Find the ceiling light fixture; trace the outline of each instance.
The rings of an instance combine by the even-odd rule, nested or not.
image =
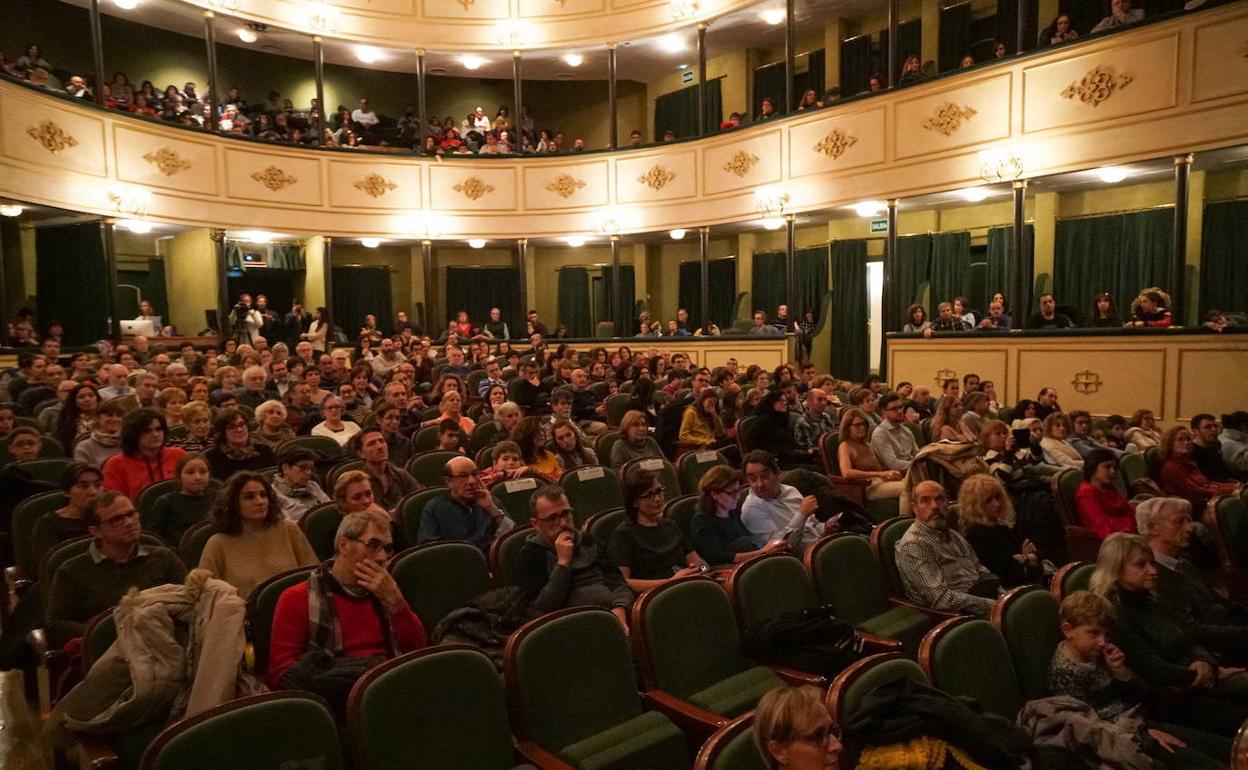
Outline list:
[[[399,217],[395,232],[424,240],[433,240],[438,238],[443,234],[437,217],[428,211],[419,211]]]
[[[380,238],[367,237],[360,239],[360,244],[366,248],[372,249],[378,247],[382,242]]]
[[[1099,179],[1108,184],[1115,184],[1121,182],[1128,177],[1128,173],[1126,169],[1118,166],[1107,166],[1096,169],[1094,172]]]
[[[244,28],[239,28],[236,33],[237,37],[243,42],[249,44],[257,42],[258,37],[252,29]]]
[[[495,38],[500,45],[515,48],[520,48],[527,45],[531,36],[531,30],[528,24],[520,19],[507,19],[499,22],[495,30]]]
[[[331,33],[336,31],[341,23],[341,15],[338,8],[326,2],[311,2],[305,17],[307,26],[315,32]]]
[[[136,8],[138,4],[137,0],[114,0],[114,4],[119,8],[123,10],[132,10]]]
[[[23,211],[23,207],[15,204],[6,204],[4,205],[0,205],[0,216],[7,217],[17,217],[21,215]]]
[[[980,187],[970,187],[958,190],[958,195],[968,202],[977,203],[984,200],[988,197],[989,192],[986,188]]]
[[[487,243],[486,239],[481,239],[471,239],[467,241],[469,246],[474,249],[480,249],[484,248]]]
[[[981,163],[980,178],[987,182],[1013,181],[1022,176],[1025,166],[1023,146],[1007,146],[981,151],[978,156]]]
[[[677,34],[670,34],[662,36],[658,40],[658,46],[663,50],[669,53],[676,53],[685,50],[686,46],[685,40]]]
[[[126,219],[117,221],[117,226],[134,234],[143,235],[151,232],[153,228],[152,223],[143,220],[131,219]]]
[[[473,71],[478,69],[486,62],[483,58],[470,54],[465,54],[460,57],[460,62],[464,68]]]
[[[372,64],[385,58],[385,54],[382,50],[372,46],[364,45],[357,45],[355,48],[355,55],[360,62],[367,64]]]
[[[587,240],[585,236],[578,235],[564,236],[564,240],[567,245],[574,248],[578,248],[584,246]]]
[[[879,201],[865,201],[854,205],[853,208],[858,215],[862,217],[873,217],[882,213],[886,208],[886,203]]]
[[[767,24],[773,26],[777,26],[785,21],[787,14],[784,8],[770,8],[759,13],[759,17]]]
[[[759,220],[763,228],[770,231],[778,230],[784,226],[784,219],[780,218],[772,217]]]
[[[696,14],[700,7],[699,0],[669,0],[669,13],[674,21],[680,21],[688,18]]]
[[[126,214],[132,217],[142,217],[146,215],[151,198],[151,193],[144,188],[132,185],[120,184],[112,187],[108,193],[108,199],[114,206],[117,212],[121,214]]]
[[[576,53],[569,53],[564,56],[563,59],[566,64],[571,67],[578,67],[583,63],[584,59],[583,55]]]
[[[685,229],[681,228],[670,230],[669,235],[673,240],[682,240],[686,236],[687,232]]]

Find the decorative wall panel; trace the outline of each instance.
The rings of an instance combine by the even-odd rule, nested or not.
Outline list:
[[[218,194],[217,148],[213,143],[171,138],[166,131],[153,131],[113,124],[113,135],[117,161],[117,178],[127,182],[176,191],[189,191],[210,195]]]
[[[336,207],[360,208],[367,209],[408,210],[422,208],[423,168],[409,164],[350,162],[331,160],[329,164],[329,205]]]
[[[616,161],[616,197],[620,203],[670,200],[696,195],[698,190],[696,156],[692,148],[677,152],[648,153],[639,157],[622,158]]]
[[[710,195],[779,182],[782,178],[783,136],[781,129],[745,136],[734,136],[732,142],[722,142],[704,149],[702,155],[703,164],[704,194]]]
[[[789,132],[789,177],[799,177],[812,174],[831,173],[867,165],[885,163],[885,110],[881,106],[876,108],[842,115],[829,114],[815,121],[794,126]]]
[[[609,202],[610,194],[608,163],[606,158],[595,162],[572,164],[554,164],[546,166],[526,165],[523,170],[524,186],[523,206],[527,209],[561,209],[605,206]]]
[[[227,196],[236,199],[255,200],[298,205],[322,206],[321,183],[321,166],[319,158],[302,157],[296,154],[273,155],[230,149],[226,151],[227,185]]]
[[[442,164],[432,166],[429,171],[430,191],[429,195],[430,207],[439,210],[459,210],[476,211],[509,210],[517,207],[517,169],[513,166],[484,163],[465,163],[456,165]]]
[[[1195,31],[1195,45],[1192,54],[1195,61],[1192,83],[1192,101],[1197,102],[1220,97],[1248,93],[1248,15],[1234,20],[1200,25]]]
[[[1008,137],[1010,133],[1011,74],[1006,73],[961,87],[898,102],[895,109],[894,158],[905,158],[945,151]]]
[[[103,120],[98,116],[60,109],[58,103],[33,94],[10,92],[0,97],[0,118],[3,122],[1,137],[4,154],[17,160],[99,177],[107,176]]]

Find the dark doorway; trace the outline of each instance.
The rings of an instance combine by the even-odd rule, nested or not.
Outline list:
[[[246,292],[254,296],[264,294],[268,300],[268,307],[278,314],[283,315],[290,310],[292,300],[296,297],[295,287],[304,286],[304,273],[299,271],[260,268],[244,269],[239,276],[232,271],[227,281],[229,302],[233,305],[241,293]]]

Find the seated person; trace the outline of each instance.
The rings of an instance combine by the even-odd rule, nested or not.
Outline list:
[[[198,566],[209,570],[214,576],[231,584],[238,590],[240,597],[248,597],[256,586],[273,576],[296,568],[317,565],[317,557],[296,523],[283,517],[268,480],[253,471],[240,471],[229,478],[217,497],[211,514],[216,531],[207,541]]]
[[[1091,34],[1138,22],[1144,19],[1145,13],[1143,9],[1133,7],[1133,0],[1112,0],[1111,7],[1111,14],[1100,21],[1091,29]]]
[[[102,490],[102,476],[98,469],[76,462],[67,466],[61,478],[60,487],[66,498],[66,505],[59,509],[46,513],[35,522],[32,532],[32,563],[37,565],[42,563],[44,556],[60,543],[89,534],[85,514],[86,507]]]
[[[447,486],[446,491],[426,504],[421,516],[418,542],[445,540],[459,540],[471,543],[486,552],[495,538],[514,528],[514,522],[500,509],[481,479],[481,475],[472,459],[467,457],[456,457],[447,462],[443,469],[443,478]]]
[[[758,449],[766,449],[776,460],[780,468],[787,470],[800,469],[818,470],[815,457],[811,450],[800,447],[789,424],[789,402],[783,391],[771,390],[764,395],[755,412],[756,419],[749,428],[745,437],[746,446]]]
[[[1004,588],[1012,588],[1020,585],[1041,583],[1045,572],[1036,545],[1022,534],[1016,526],[1015,513],[1011,498],[1000,481],[992,475],[976,474],[966,479],[959,490],[958,501],[958,527],[974,550],[979,562],[997,576]]]
[[[942,441],[960,443],[974,443],[977,436],[962,420],[964,409],[961,401],[956,396],[943,396],[940,401],[935,414],[930,424],[932,442]]]
[[[312,508],[330,501],[329,497],[319,485],[315,478],[317,454],[310,449],[293,447],[282,452],[278,458],[278,471],[274,476],[271,483],[282,515],[287,519],[297,522]]]
[[[690,524],[692,547],[713,566],[736,564],[762,554],[787,551],[787,543],[781,541],[758,548],[753,537],[742,522],[740,497],[741,475],[739,471],[726,465],[718,465],[708,469],[699,482],[699,498],[697,510]]]
[[[272,447],[253,441],[246,416],[236,408],[226,408],[218,412],[213,424],[216,444],[205,452],[214,478],[225,481],[238,471],[257,471],[273,467],[276,463]]]
[[[205,452],[216,444],[213,430],[212,409],[205,403],[198,401],[190,401],[182,407],[182,419],[187,431],[182,438],[174,438],[169,441],[169,445],[178,447],[188,452]]]
[[[129,413],[124,420],[121,435],[121,453],[110,458],[102,468],[105,488],[115,489],[131,499],[137,499],[139,494],[148,484],[174,477],[178,459],[186,452],[179,448],[166,446],[167,429],[163,415],[155,409],[141,408]]]
[[[345,406],[341,398],[335,395],[330,395],[321,402],[321,410],[324,420],[310,430],[310,435],[332,438],[341,447],[345,447],[360,430],[360,426],[355,422],[348,420],[344,420]]]
[[[1248,411],[1241,410],[1223,415],[1222,422],[1222,431],[1218,438],[1223,459],[1234,474],[1240,478],[1248,478]]]
[[[1161,447],[1162,433],[1157,429],[1153,412],[1146,409],[1140,409],[1135,412],[1129,422],[1129,426],[1124,435],[1125,451],[1134,453],[1143,454],[1150,448]]]
[[[818,499],[812,495],[804,497],[794,487],[780,483],[778,466],[774,457],[764,450],[754,450],[743,457],[743,466],[750,491],[742,504],[741,521],[753,538],[756,549],[774,542],[784,542],[794,551],[800,553],[824,534],[824,524],[814,517],[818,510]]]
[[[938,318],[922,333],[929,338],[934,332],[943,331],[965,331],[971,329],[971,325],[963,318],[954,313],[953,303],[941,302],[938,306]]]
[[[498,482],[527,476],[544,479],[540,474],[532,473],[524,463],[520,447],[513,441],[508,440],[495,443],[493,450],[493,465],[488,469],[481,472],[480,476],[482,485],[489,487]]]
[[[663,516],[665,497],[661,481],[657,473],[634,467],[622,481],[626,518],[612,531],[608,547],[609,556],[634,592],[641,593],[675,578],[696,575],[709,569],[704,560],[686,541],[679,525]]]
[[[875,430],[869,432],[869,441],[872,448],[884,469],[897,471],[903,474],[907,471],[919,448],[910,430],[902,424],[901,398],[895,394],[889,394],[882,398],[879,405],[882,420]]]
[[[60,648],[73,638],[82,636],[88,620],[116,604],[132,588],[146,589],[154,586],[183,582],[187,571],[172,550],[142,544],[138,511],[130,500],[114,490],[105,490],[87,504],[83,516],[93,540],[87,552],[68,560],[58,568],[54,576],[46,614],[48,641],[53,647]]]
[[[599,463],[597,456],[589,447],[585,446],[583,436],[571,420],[557,419],[553,424],[551,430],[552,438],[549,447],[565,472],[577,468],[590,465],[595,465]]]
[[[547,433],[546,424],[541,417],[529,416],[522,419],[512,435],[512,439],[520,449],[521,458],[529,473],[543,478],[552,483],[559,479],[564,471],[556,455],[545,447]]]
[[[1058,313],[1055,298],[1051,293],[1045,293],[1038,298],[1038,310],[1028,321],[1026,328],[1031,329],[1049,329],[1074,328],[1074,323],[1066,314]]]
[[[316,567],[306,580],[283,591],[274,610],[267,681],[270,688],[308,690],[326,698],[342,714],[352,685],[357,678],[379,662],[426,646],[426,632],[387,569],[387,561],[393,553],[390,522],[384,513],[366,511],[346,515],[336,531],[334,558]]]
[[[1168,308],[1169,298],[1165,293],[1155,288],[1143,290],[1132,304],[1133,320],[1126,322],[1123,326],[1128,328],[1157,327],[1164,328],[1172,325],[1172,314]],[[1115,0],[1115,6],[1120,1],[1130,6],[1132,0]],[[1143,10],[1136,10],[1142,17]],[[1116,14],[1109,18],[1117,18]]]
[[[1066,468],[1082,468],[1084,464],[1084,456],[1067,440],[1070,433],[1070,422],[1064,413],[1055,412],[1045,417],[1042,424],[1043,436],[1040,443],[1045,462],[1051,465]]]
[[[698,449],[709,449],[736,444],[726,433],[724,425],[719,413],[719,397],[714,388],[705,388],[682,413],[678,441],[681,446]],[[818,430],[812,424],[809,430]]]
[[[448,451],[462,454],[466,453],[461,446],[461,430],[457,421],[448,418],[441,420],[438,424],[437,438],[438,444],[437,451]]]
[[[100,404],[95,411],[95,420],[89,435],[76,443],[73,450],[73,460],[100,469],[107,460],[121,451],[121,429],[126,410],[125,405],[119,401],[109,401]]]
[[[358,458],[364,462],[361,470],[368,475],[372,489],[373,498],[381,507],[393,513],[399,502],[405,495],[423,488],[407,471],[394,465],[389,460],[389,446],[381,429],[373,425],[361,430],[353,439],[351,444]]]
[[[1215,655],[1202,646],[1167,613],[1155,595],[1158,575],[1149,541],[1142,536],[1120,532],[1109,536],[1101,546],[1096,567],[1091,577],[1090,590],[1110,600],[1118,617],[1110,639],[1126,654],[1126,662],[1149,686],[1170,688],[1164,701],[1166,712],[1156,714],[1157,718],[1230,738],[1234,736],[1248,717],[1248,676],[1243,669],[1223,666]]]
[[[1067,439],[1072,444],[1084,459],[1095,449],[1101,448],[1106,446],[1103,440],[1098,440],[1094,434],[1093,422],[1089,412],[1082,410],[1075,410],[1070,413],[1071,432]],[[1114,450],[1116,455],[1121,455],[1122,451]]]
[[[1225,495],[1238,495],[1244,486],[1236,481],[1214,482],[1207,478],[1198,467],[1193,456],[1193,439],[1190,431],[1185,426],[1175,426],[1167,431],[1163,438],[1160,455],[1163,461],[1160,474],[1160,486],[1167,494],[1186,499],[1194,511],[1203,512],[1212,498]]]
[[[536,490],[530,498],[530,523],[533,529],[522,544],[517,561],[517,584],[529,600],[528,610],[532,613],[546,613],[572,606],[595,606],[610,609],[624,627],[628,629],[628,614],[635,596],[621,574],[606,556],[606,548],[588,533],[575,527],[573,511],[562,488],[549,484]]]
[[[902,471],[885,469],[873,449],[867,442],[869,423],[864,413],[859,408],[849,408],[845,413],[840,425],[840,439],[837,449],[837,463],[840,476],[852,479],[866,479],[869,485],[865,491],[866,500],[870,500],[900,497],[904,490],[903,475]]]
[[[1217,654],[1242,657],[1248,648],[1248,607],[1226,599],[1211,587],[1199,569],[1185,557],[1195,529],[1189,502],[1179,498],[1154,497],[1144,500],[1137,506],[1136,517],[1140,534],[1147,538],[1151,547],[1158,576],[1155,595],[1163,610],[1199,644]]]
[[[1108,632],[1114,621],[1114,607],[1103,597],[1088,591],[1076,591],[1063,600],[1059,610],[1060,628],[1064,640],[1059,643],[1050,662],[1047,677],[1048,695],[1072,697],[1090,706],[1101,720],[1114,721],[1123,716],[1147,716],[1142,712],[1149,688],[1137,674],[1131,670],[1121,649],[1108,641]],[[1136,740],[1134,748],[1171,768],[1223,768],[1221,761],[1230,755],[1230,743],[1226,739],[1190,728],[1149,721],[1145,724],[1152,741]]]
[[[651,458],[664,458],[663,453],[657,442],[649,433],[649,425],[643,412],[630,410],[622,417],[618,430],[619,438],[612,446],[610,461],[612,467],[617,469],[632,460]]]
[[[1221,452],[1221,446],[1219,440],[1220,427],[1213,415],[1201,413],[1191,417],[1190,425],[1193,438],[1192,457],[1200,471],[1213,482],[1243,481],[1248,480],[1248,473],[1242,479],[1227,463]]]
[[[822,770],[838,767],[842,748],[821,692],[813,686],[796,687],[784,685],[763,694],[754,713],[754,740],[769,770]]]
[[[794,426],[794,433],[799,447],[817,454],[820,437],[824,434],[838,429],[836,406],[830,403],[827,393],[819,388],[810,388],[805,395],[805,409]]]
[[[1135,514],[1132,506],[1114,483],[1117,474],[1118,461],[1108,448],[1092,452],[1084,462],[1083,471],[1084,480],[1077,489],[1075,495],[1075,505],[1081,524],[1103,540],[1115,532],[1135,532]]]
[[[187,453],[180,457],[175,467],[175,477],[177,481],[177,489],[164,494],[157,499],[150,512],[141,515],[143,529],[159,536],[167,543],[176,547],[186,530],[207,517],[215,498],[207,492],[211,478],[208,463],[201,453]]]
[[[896,544],[896,563],[907,598],[923,606],[938,610],[989,616],[1000,592],[1000,580],[981,564],[973,548],[962,535],[949,526],[945,491],[938,482],[927,480],[915,485],[911,507],[916,518],[907,531]]]

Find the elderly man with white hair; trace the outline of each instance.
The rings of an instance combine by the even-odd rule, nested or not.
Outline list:
[[[1242,659],[1248,651],[1248,607],[1226,600],[1211,588],[1198,568],[1183,556],[1197,526],[1192,520],[1190,503],[1183,499],[1171,497],[1155,497],[1142,501],[1136,508],[1137,530],[1150,541],[1158,574],[1155,595],[1162,608],[1202,646],[1216,653],[1232,655]]]
[[[128,384],[129,371],[123,364],[113,364],[108,367],[107,376],[107,385],[99,389],[98,394],[100,401],[106,401],[125,396],[134,394],[136,390]]]

